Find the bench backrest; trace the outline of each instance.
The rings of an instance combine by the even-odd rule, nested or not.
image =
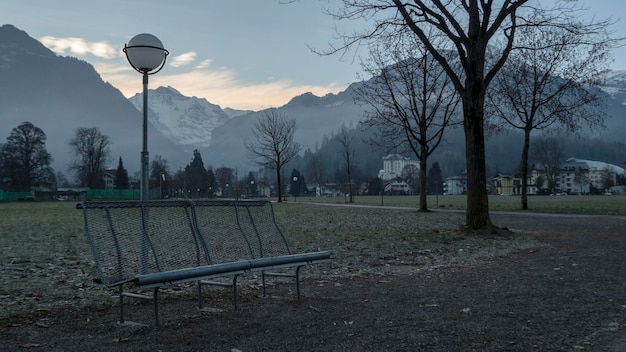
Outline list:
[[[199,232],[207,245],[212,259],[218,262],[225,262],[243,259],[251,259],[291,254],[287,241],[275,222],[272,204],[268,201],[218,201],[198,201],[194,202],[197,223]]]
[[[237,213],[236,201],[224,200],[208,200],[204,201],[194,201],[195,220],[199,236],[202,238],[207,247],[212,263],[224,263],[250,259],[254,257],[253,243],[248,240],[243,229],[250,225],[240,222]]]
[[[240,224],[242,224],[242,230],[248,240],[252,244],[253,254],[255,258],[271,257],[291,254],[288,242],[275,221],[274,213],[272,203],[268,201],[242,201],[236,203],[237,209],[237,214]]]
[[[92,251],[100,277],[105,285],[112,286],[131,281],[137,274],[145,274],[196,266],[211,264],[210,258],[205,245],[196,234],[192,203],[187,201],[125,202],[83,202],[77,206],[83,209],[86,236]]]

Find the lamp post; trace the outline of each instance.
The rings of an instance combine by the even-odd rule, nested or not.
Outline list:
[[[296,197],[296,193],[297,187],[298,177],[295,176],[294,175],[293,180],[294,189],[292,189],[292,192],[294,196],[294,202],[298,201],[297,200]]]
[[[383,178],[384,178],[385,171],[386,170],[383,169],[379,170],[378,176],[380,180],[381,186],[380,190],[381,200],[381,206],[385,205],[384,204],[384,200],[383,198],[384,192],[384,182]]]
[[[134,36],[125,46],[123,50],[129,63],[135,70],[143,75],[143,128],[142,132],[143,139],[141,157],[141,171],[140,196],[142,201],[149,199],[149,179],[148,175],[149,161],[149,157],[147,143],[147,130],[148,102],[147,98],[148,92],[148,75],[154,74],[160,71],[165,64],[166,58],[169,53],[158,38],[151,34],[144,33]]]

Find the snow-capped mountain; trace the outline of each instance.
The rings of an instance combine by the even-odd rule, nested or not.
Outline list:
[[[110,159],[105,167],[116,167],[120,156],[131,174],[140,167],[142,116],[119,90],[103,81],[93,66],[86,62],[75,58],[58,56],[25,32],[11,25],[0,25],[0,144],[4,142],[11,130],[26,121],[43,130],[46,135],[46,148],[55,160],[51,166],[56,170],[70,175],[69,168],[75,157],[68,146],[68,141],[75,136],[76,129],[97,127],[105,136],[110,137]],[[150,151],[153,155],[158,154],[171,161],[171,168],[177,168],[191,156],[149,124]]]
[[[154,90],[149,90],[148,97],[149,112],[148,117],[149,121],[169,139],[188,151],[198,148],[205,148],[209,146],[211,141],[211,134],[214,129],[224,124],[230,117],[218,105],[212,104],[203,98],[189,97],[183,95],[173,87],[160,87]],[[143,98],[141,93],[128,99],[140,112],[143,108]],[[236,114],[236,111],[231,109],[231,113]]]
[[[626,70],[622,70],[614,71],[610,70],[605,72],[601,78],[604,80],[603,84],[600,88],[607,93],[612,96],[611,97],[625,105],[626,105]]]

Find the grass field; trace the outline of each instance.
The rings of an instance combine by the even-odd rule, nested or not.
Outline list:
[[[343,198],[303,198],[275,204],[276,218],[296,252],[322,249],[333,251],[333,260],[326,264],[305,270],[304,275],[339,276],[369,274],[383,274],[394,267],[403,265],[418,269],[468,260],[489,253],[505,252],[534,245],[533,240],[523,236],[485,238],[474,236],[464,236],[457,231],[465,218],[461,212],[441,212],[419,213],[414,209],[418,202],[418,197],[383,197],[384,207],[380,207],[380,197],[355,197],[355,205],[371,205],[371,207],[329,207],[315,202],[345,203]],[[85,306],[112,305],[112,291],[95,282],[96,276],[93,260],[83,233],[82,212],[75,209],[75,202],[0,202],[0,323],[15,315],[24,317],[34,311],[50,309],[60,306],[73,308]],[[561,213],[626,215],[626,196],[561,196],[557,197],[530,197],[529,202],[532,211]],[[429,197],[430,208],[464,209],[465,197],[458,196]],[[490,197],[491,210],[515,210],[519,208],[519,197]]]
[[[594,214],[617,215],[626,215],[626,195],[599,196],[578,196],[573,195],[569,196],[528,196],[529,211],[534,212],[568,214]],[[439,196],[428,196],[427,200],[429,209],[447,209],[462,210],[466,208],[466,197],[461,195],[441,195]],[[521,205],[521,200],[519,196],[500,196],[494,195],[489,197],[490,211],[520,211]],[[383,196],[382,200],[383,206],[417,207],[419,203],[419,196]],[[303,197],[295,199],[296,201],[344,204],[348,200],[341,197],[328,198]],[[368,205],[382,205],[380,196],[356,196],[353,204]],[[286,200],[293,202],[295,198],[291,197]]]

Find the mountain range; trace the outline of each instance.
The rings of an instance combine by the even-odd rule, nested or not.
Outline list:
[[[89,63],[75,58],[58,56],[26,33],[10,25],[0,26],[0,142],[9,135],[10,131],[24,121],[29,121],[44,131],[47,137],[46,147],[55,159],[52,167],[65,173],[72,159],[67,142],[78,127],[97,127],[112,140],[110,167],[116,167],[118,157],[122,157],[131,175],[139,169],[141,144],[142,102],[141,93],[126,99],[119,90],[103,80]],[[243,111],[220,107],[203,98],[184,96],[173,87],[159,87],[149,91],[149,149],[151,158],[158,154],[168,161],[171,170],[175,171],[191,162],[194,148],[200,151],[205,165],[234,167],[241,173],[257,168],[246,156],[245,144],[253,139],[252,126],[264,111]],[[355,102],[354,91],[363,82],[355,82],[342,92],[319,97],[307,92],[295,97],[284,106],[276,108],[278,112],[296,121],[295,140],[313,152],[320,147],[324,140],[332,137],[343,126],[356,127],[364,115],[364,108]],[[607,82],[603,89],[607,92],[609,117],[605,122],[607,129],[598,132],[582,131],[587,135],[623,144],[626,133],[626,71],[618,72],[607,72]],[[495,164],[504,169],[515,165],[512,159],[520,157],[519,148],[512,147],[511,135],[493,137],[489,140],[488,157],[497,160]],[[460,170],[448,170],[451,173],[462,171],[464,164],[460,159],[463,155],[462,130],[452,132],[435,157],[448,159],[459,165]]]
[[[111,154],[110,167],[116,167],[119,156],[123,158],[125,166],[132,173],[139,169],[142,144],[142,115],[123,95],[119,90],[103,80],[90,63],[69,57],[60,57],[24,32],[10,25],[3,25],[0,29],[0,137],[3,142],[13,129],[26,120],[42,129],[47,135],[46,148],[55,160],[51,166],[56,170],[66,173],[73,158],[67,143],[74,135],[76,129],[82,127],[96,127],[111,139]],[[158,154],[169,160],[186,160],[191,158],[178,145],[167,138],[151,124],[148,126],[149,142],[149,150],[152,155]],[[141,83],[140,76],[138,82],[139,87]]]

